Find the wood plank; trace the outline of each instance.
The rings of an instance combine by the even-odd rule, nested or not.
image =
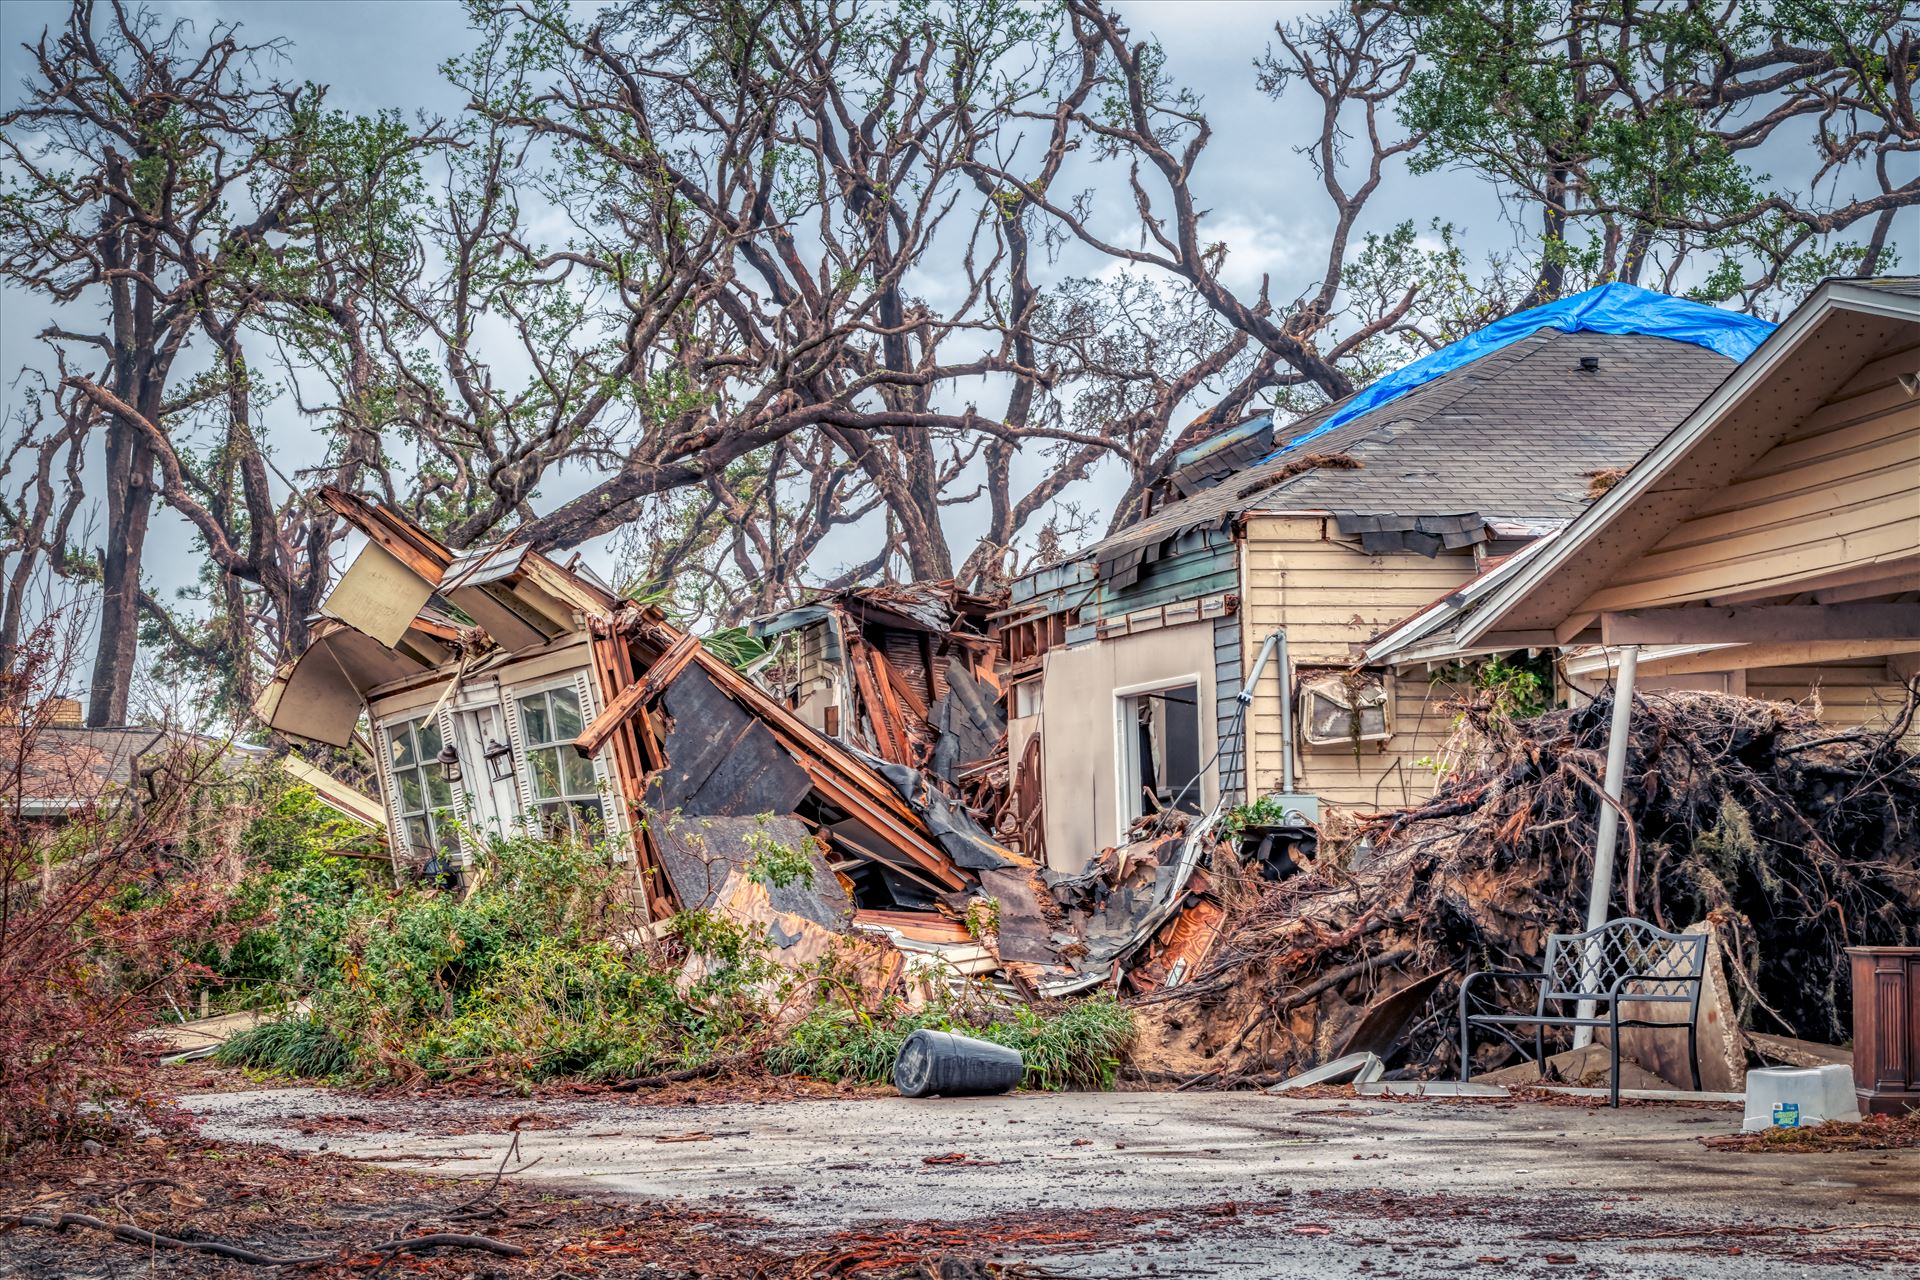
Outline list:
[[[646,672],[640,679],[629,684],[609,700],[602,689],[604,709],[573,742],[584,753],[593,754],[632,716],[664,690],[692,659],[692,652],[700,642],[690,634],[683,634]]]
[[[1761,502],[1829,487],[1887,468],[1905,468],[1910,482],[1914,482],[1913,469],[1920,464],[1920,421],[1910,428],[1815,462],[1780,469],[1761,476],[1736,482],[1713,496],[1700,508],[1700,517],[1740,510]]]
[[[1789,429],[1783,440],[1789,443],[1810,439],[1820,434],[1847,428],[1862,420],[1914,406],[1915,400],[1896,382],[1887,382],[1876,388],[1855,394],[1836,394]]]
[[[1783,537],[1779,529],[1754,531],[1709,543],[1650,551],[1614,577],[1613,590],[1631,590],[1646,584],[1664,591],[1696,591],[1703,587],[1722,590],[1772,581],[1786,582],[1815,573],[1909,556],[1920,547],[1920,516],[1902,496],[1865,503],[1832,514],[1831,520],[1797,538]],[[1823,550],[1811,558],[1804,552],[1817,546]],[[1607,591],[1591,598],[1597,604]]]
[[[1904,641],[1920,635],[1920,604],[1855,604],[1827,605],[1766,605],[1717,609],[1699,607],[1602,613],[1601,620],[1603,643],[1609,646],[1625,644],[1697,644],[1872,640]]]
[[[1920,652],[1920,640],[1863,640],[1746,644],[1707,652],[1682,654],[1666,658],[1642,655],[1639,670],[1648,674],[1686,674],[1746,670],[1751,687],[1763,668],[1781,668],[1804,663],[1824,663],[1905,652]]]
[[[1891,405],[1879,411],[1774,445],[1743,470],[1736,479],[1747,479],[1785,468],[1803,465],[1828,456],[1854,449],[1908,429],[1911,416],[1920,413],[1920,404],[1910,400],[1903,405]]]
[[[889,760],[904,761],[906,752],[876,687],[879,681],[867,657],[868,647],[850,633],[845,641],[847,665],[853,670],[862,705],[873,734],[875,750]]]
[[[1920,343],[1895,351],[1864,366],[1836,393],[1834,399],[1848,398],[1895,382],[1900,374],[1920,374]]]
[[[874,663],[884,680],[885,685],[891,689],[895,700],[890,706],[892,713],[898,718],[901,702],[923,721],[930,714],[927,705],[882,652],[876,649],[872,651]],[[929,680],[938,688],[933,665],[929,658],[928,666]]]

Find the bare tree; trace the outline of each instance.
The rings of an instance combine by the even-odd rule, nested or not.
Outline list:
[[[88,720],[97,725],[124,721],[142,613],[193,649],[249,644],[259,620],[243,598],[242,583],[261,588],[285,649],[326,569],[286,525],[298,504],[274,479],[253,416],[261,385],[247,354],[247,323],[273,297],[302,302],[306,261],[288,246],[326,226],[346,226],[340,205],[379,187],[384,147],[404,152],[410,142],[322,111],[319,90],[262,79],[259,63],[281,53],[280,42],[244,43],[233,24],[217,24],[200,39],[187,21],[166,22],[150,10],[76,0],[65,28],[30,45],[36,71],[22,105],[0,117],[0,152],[19,176],[0,205],[0,279],[41,296],[60,317],[43,332],[61,375],[55,398],[67,435],[100,434],[106,467],[95,497],[104,509],[104,546],[92,560],[51,542],[56,565],[84,563],[103,591]],[[156,496],[191,521],[209,554],[225,635],[191,639],[142,586],[145,547]],[[185,447],[196,423],[213,432],[204,451]]]

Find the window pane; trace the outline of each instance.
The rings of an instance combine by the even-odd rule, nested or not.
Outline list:
[[[389,729],[389,739],[393,765],[396,769],[412,767],[416,762],[410,727],[402,725]]]
[[[578,698],[573,690],[561,688],[550,691],[554,721],[555,741],[573,741],[584,729]]]
[[[561,795],[559,764],[560,748],[549,748],[528,753],[528,760],[531,772],[533,795],[538,798],[553,798]]]
[[[429,717],[418,722],[417,727],[417,737],[421,761],[430,761],[439,754],[443,747],[443,741],[437,722]]]
[[[424,771],[431,808],[446,808],[452,806],[452,796],[451,789],[444,776],[444,769],[440,766],[428,766]]]
[[[557,749],[561,759],[566,794],[570,796],[592,795],[597,792],[598,786],[591,761],[569,745]]]
[[[569,834],[568,813],[564,804],[542,805],[537,810],[537,816],[542,829],[549,837],[560,838]]]
[[[577,831],[584,838],[591,837],[603,821],[603,814],[599,801],[571,801]]]
[[[539,694],[519,700],[519,705],[524,737],[529,746],[553,742],[545,694]]]
[[[426,808],[420,774],[417,770],[407,770],[396,774],[400,792],[401,810],[405,813],[418,813]]]
[[[423,818],[415,817],[406,820],[407,838],[412,847],[422,849],[432,848],[432,842],[427,821]]]

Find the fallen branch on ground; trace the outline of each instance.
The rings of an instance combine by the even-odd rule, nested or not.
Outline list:
[[[435,1248],[462,1248],[489,1252],[504,1257],[525,1257],[528,1251],[522,1247],[480,1235],[449,1233],[436,1233],[405,1239],[385,1242],[372,1246],[372,1251],[379,1253],[400,1252],[415,1252]]]
[[[189,1241],[163,1235],[125,1224],[113,1224],[87,1214],[65,1212],[54,1218],[31,1215],[0,1215],[0,1228],[32,1227],[57,1232],[76,1226],[85,1227],[106,1232],[120,1240],[149,1247],[203,1253],[254,1266],[290,1266],[311,1265],[328,1260],[330,1255],[284,1258],[259,1253],[247,1248],[216,1241]]]

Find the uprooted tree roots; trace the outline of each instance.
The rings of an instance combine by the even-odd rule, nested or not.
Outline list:
[[[1446,783],[1425,806],[1369,816],[1311,869],[1272,887],[1243,886],[1230,923],[1205,970],[1189,984],[1141,1001],[1137,1056],[1163,1071],[1211,1073],[1216,1079],[1310,1066],[1341,1046],[1368,1005],[1426,975],[1444,974],[1402,1039],[1395,1062],[1439,1074],[1457,1067],[1451,999],[1460,975],[1475,968],[1537,968],[1547,934],[1583,928],[1602,789],[1611,699],[1509,725],[1473,705],[1464,714],[1489,742],[1484,771]],[[1797,706],[1698,692],[1656,692],[1635,700],[1613,908],[1676,930],[1710,918],[1718,928],[1734,1004],[1744,1026],[1833,1043],[1852,1035],[1846,946],[1920,943],[1920,758],[1900,739],[1913,723],[1913,695],[1892,731],[1836,731]],[[1515,985],[1501,997],[1531,1010],[1534,987]]]

